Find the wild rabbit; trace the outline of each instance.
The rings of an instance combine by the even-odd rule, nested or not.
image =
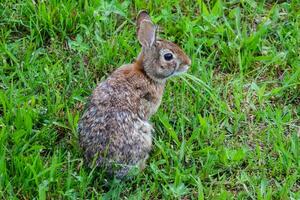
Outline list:
[[[190,58],[175,44],[166,40],[156,38],[156,27],[152,22],[149,15],[146,11],[140,11],[137,17],[137,36],[138,40],[142,46],[142,50],[134,63],[121,66],[110,75],[106,80],[99,84],[93,92],[91,96],[86,110],[79,122],[78,127],[80,147],[83,149],[85,161],[90,165],[95,162],[96,166],[106,167],[109,173],[119,178],[124,178],[133,167],[137,167],[143,169],[152,145],[152,126],[148,121],[151,116],[156,112],[161,102],[166,80],[170,77],[187,71],[191,63]]]

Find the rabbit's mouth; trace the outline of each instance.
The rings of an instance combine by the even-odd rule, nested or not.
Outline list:
[[[179,68],[172,74],[173,76],[181,74],[187,72],[188,68],[189,70],[189,65],[185,65]]]
[[[166,76],[167,78],[179,75],[186,72],[189,68],[189,66],[188,65],[184,65],[184,66],[177,69],[175,68],[170,74]]]
[[[183,73],[187,71],[188,70],[190,66],[188,65],[184,65],[184,66],[180,68],[177,70],[179,73]]]
[[[169,73],[164,75],[162,74],[157,74],[156,77],[160,79],[165,79],[175,76],[179,75],[186,72],[189,69],[189,65],[185,65],[183,66],[178,68],[176,67]]]

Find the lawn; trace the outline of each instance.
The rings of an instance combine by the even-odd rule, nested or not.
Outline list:
[[[300,1],[256,1],[252,0],[174,1],[168,0],[142,1],[62,0],[35,1],[31,0],[2,0],[0,4],[0,199],[227,199],[300,199]],[[151,120],[155,127],[154,146],[144,171],[132,179],[125,181],[113,180],[98,169],[87,168],[84,164],[78,142],[77,123],[84,110],[84,106],[93,89],[115,69],[123,64],[132,62],[140,50],[135,31],[135,16],[140,9],[147,9],[160,27],[160,36],[175,42],[181,46],[192,59],[192,65],[187,75],[172,78],[168,82],[160,108]]]

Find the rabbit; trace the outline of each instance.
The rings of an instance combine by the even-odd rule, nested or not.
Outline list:
[[[104,81],[97,86],[90,97],[84,113],[78,123],[79,143],[84,155],[84,161],[90,166],[95,166],[105,167],[110,174],[119,179],[126,177],[133,168],[140,170],[145,169],[145,164],[152,146],[152,138],[153,128],[149,121],[150,117],[156,112],[161,102],[167,78],[187,71],[191,64],[191,60],[180,47],[169,41],[157,38],[156,35],[157,28],[146,11],[140,11],[137,17],[137,38],[142,47],[142,49],[137,58],[132,64],[126,64],[117,69]]]

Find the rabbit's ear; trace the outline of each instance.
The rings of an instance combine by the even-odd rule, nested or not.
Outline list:
[[[150,47],[155,43],[156,31],[156,27],[152,22],[150,17],[146,11],[140,11],[137,17],[137,36],[140,43],[143,47]]]

